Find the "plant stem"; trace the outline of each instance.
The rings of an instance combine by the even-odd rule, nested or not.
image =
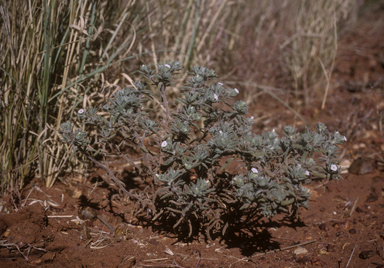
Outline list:
[[[164,83],[162,83],[160,89],[163,105],[166,110],[166,123],[168,127],[169,125],[169,116],[170,118],[169,109],[169,105],[166,97],[165,90],[166,87]]]

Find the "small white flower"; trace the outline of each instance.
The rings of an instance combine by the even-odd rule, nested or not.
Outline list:
[[[238,94],[239,94],[239,90],[236,88],[234,88],[234,91]]]
[[[220,129],[219,133],[222,134],[222,131]]]
[[[220,82],[217,82],[219,83],[217,84],[222,86],[224,84]]]
[[[85,112],[84,109],[80,109],[78,112],[78,114],[83,114]]]
[[[215,93],[213,96],[216,101],[218,101],[218,97]]]
[[[330,167],[332,171],[337,171],[338,169],[338,167],[334,164],[332,164],[331,167]]]
[[[256,174],[258,173],[258,170],[256,168],[252,168],[251,171]]]
[[[344,135],[343,140],[346,141],[347,141],[347,139]]]
[[[306,170],[305,173],[306,176],[309,176],[310,174],[308,170]]]
[[[170,68],[172,67],[168,64],[164,64],[165,67]]]
[[[253,120],[255,118],[252,116],[249,118]]]
[[[168,141],[163,141],[161,145],[162,148],[166,147],[168,143],[166,142]]]

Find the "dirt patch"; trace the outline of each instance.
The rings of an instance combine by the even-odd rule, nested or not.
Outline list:
[[[376,170],[375,173],[363,175],[346,174],[342,180],[310,186],[313,193],[309,210],[300,210],[298,218],[292,220],[278,217],[271,220],[259,219],[259,224],[249,229],[234,232],[229,229],[227,235],[209,244],[204,241],[188,243],[178,240],[176,235],[154,231],[152,227],[144,226],[130,217],[130,205],[124,206],[112,205],[113,209],[108,213],[99,207],[99,215],[107,219],[115,229],[125,226],[125,232],[120,240],[98,219],[89,226],[91,240],[81,236],[82,226],[75,223],[81,200],[64,194],[64,202],[58,207],[43,208],[52,201],[59,204],[61,192],[65,192],[65,187],[59,184],[43,193],[33,189],[26,207],[16,212],[0,215],[0,225],[7,247],[2,246],[0,250],[1,263],[9,267],[24,267],[32,265],[47,267],[131,267],[135,266],[160,267],[170,267],[175,264],[184,267],[194,267],[200,259],[199,267],[302,267],[306,266],[345,267],[351,258],[349,267],[376,267],[383,262],[384,216],[384,176]],[[83,190],[90,203],[95,203],[107,189]],[[112,211],[125,211],[124,216]],[[124,218],[122,222],[112,220],[114,218]],[[171,266],[160,266],[168,263]]]
[[[22,201],[15,206],[21,209],[15,211],[11,198],[5,199],[9,213],[2,213],[0,217],[0,262],[2,267],[25,267],[30,266],[53,267],[318,267],[384,267],[384,177],[382,161],[384,148],[378,122],[384,107],[383,95],[384,75],[384,33],[383,8],[364,17],[356,29],[342,36],[331,89],[327,102],[327,109],[319,111],[321,97],[309,107],[300,111],[309,122],[323,121],[331,130],[338,130],[349,138],[347,145],[343,150],[342,166],[349,167],[354,160],[361,156],[360,167],[355,167],[343,175],[344,179],[323,184],[315,183],[309,186],[312,191],[310,210],[300,210],[298,217],[293,219],[278,217],[271,219],[259,218],[255,223],[242,230],[228,229],[226,236],[220,236],[210,244],[203,239],[191,242],[179,241],[176,234],[132,217],[133,204],[116,198],[117,189],[103,182],[103,171],[95,171],[85,183],[76,184],[73,177],[70,183],[64,178],[51,189],[43,189],[36,178],[22,191]],[[292,113],[277,106],[274,100],[257,103],[252,112],[256,119],[269,113],[274,114],[256,124],[256,131],[275,128],[278,132],[284,125],[293,124]],[[140,187],[144,184],[126,169],[121,169],[125,176],[130,176],[129,187]],[[93,219],[85,219],[81,212],[85,208],[90,208]],[[363,173],[360,168],[368,166]]]

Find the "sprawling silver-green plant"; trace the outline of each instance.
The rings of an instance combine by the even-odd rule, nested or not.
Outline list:
[[[319,123],[314,132],[307,129],[302,133],[287,125],[280,137],[275,131],[265,132],[259,135],[252,132],[253,117],[246,117],[248,108],[245,102],[232,100],[240,91],[235,88],[227,88],[220,83],[208,81],[217,77],[214,71],[201,67],[194,67],[190,72],[191,77],[186,86],[181,88],[181,95],[173,102],[167,99],[167,89],[171,86],[177,72],[181,70],[181,63],[175,63],[158,65],[157,71],[145,65],[141,66],[140,71],[158,90],[158,94],[152,94],[145,82],[135,82],[133,87],[123,88],[99,110],[95,108],[78,111],[78,116],[87,131],[82,131],[80,127],[75,130],[71,121],[61,125],[62,140],[73,146],[73,152],[79,151],[99,166],[107,170],[111,178],[121,188],[121,194],[126,195],[135,202],[137,215],[146,214],[153,221],[158,221],[168,224],[172,223],[174,229],[181,231],[189,227],[189,236],[205,231],[207,238],[211,240],[211,233],[219,231],[224,233],[231,224],[253,215],[259,215],[270,217],[280,213],[295,214],[300,206],[307,208],[310,191],[302,185],[313,180],[330,179],[339,179],[339,166],[334,154],[338,151],[338,144],[342,144],[346,139],[337,132],[330,133],[324,124]],[[112,151],[119,154],[135,167],[142,176],[152,178],[152,184],[141,192],[136,189],[128,191],[123,184],[100,158],[107,159]],[[144,103],[155,97],[164,109],[164,115],[158,123],[150,119],[149,111],[144,110]],[[129,152],[139,152],[143,165],[139,166]],[[88,132],[97,130],[98,138],[91,142],[88,137]],[[236,168],[226,168],[230,164]]]

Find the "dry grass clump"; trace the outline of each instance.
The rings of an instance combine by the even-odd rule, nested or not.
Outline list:
[[[350,17],[352,12],[356,12],[356,5],[355,1],[336,0],[332,1],[323,0],[314,2],[304,1],[300,1],[290,8],[295,20],[292,28],[287,30],[291,35],[285,42],[280,45],[286,65],[291,77],[296,92],[301,91],[304,101],[307,105],[312,99],[314,90],[317,88],[325,89],[325,95],[328,93],[330,78],[333,68],[337,50],[339,23],[344,21]],[[324,108],[326,95],[324,96],[322,108]]]
[[[285,89],[285,91],[273,90],[275,94],[291,92],[306,105],[313,100],[315,90],[319,88],[323,91],[327,88],[332,71],[337,49],[337,40],[339,31],[348,27],[356,19],[358,8],[363,2],[337,0],[333,1],[324,0],[316,1],[308,1],[294,0],[290,1],[260,0],[246,3],[247,8],[232,9],[235,17],[239,11],[246,19],[237,33],[240,38],[237,48],[238,52],[233,53],[232,61],[243,62],[234,66],[238,69],[233,73],[235,79],[264,85],[273,86],[277,88]],[[252,97],[262,90],[249,90],[249,101],[252,101]],[[257,87],[253,85],[247,88],[251,89]]]
[[[254,83],[282,88],[286,91],[292,91],[304,104],[308,104],[314,97],[313,92],[317,89],[324,91],[329,87],[329,82],[337,49],[338,31],[347,28],[357,15],[358,9],[364,1],[323,0],[315,1],[289,0],[225,1],[200,1],[196,0],[182,1],[173,1],[145,1],[148,8],[148,35],[138,39],[139,52],[152,52],[154,63],[166,60],[176,60],[182,62],[186,68],[192,65],[202,65],[216,69],[218,73],[224,74],[223,81],[243,84],[247,88],[248,102],[252,101],[253,97],[260,90],[254,90]]]
[[[117,44],[116,39],[117,33],[129,14],[108,13],[107,7],[108,1],[61,1],[49,0],[32,1],[16,0],[14,1],[3,1],[0,5],[0,14],[4,23],[1,25],[0,32],[3,40],[0,44],[0,66],[4,75],[1,81],[0,118],[0,128],[4,130],[0,133],[1,157],[0,173],[2,177],[2,190],[8,187],[14,189],[23,187],[26,176],[36,171],[48,187],[52,186],[59,173],[67,163],[69,156],[66,149],[58,141],[56,130],[62,122],[71,118],[77,108],[86,106],[102,71],[112,64],[119,54],[128,52],[135,37],[134,30]],[[119,20],[117,25],[113,25],[108,21],[115,16]]]

